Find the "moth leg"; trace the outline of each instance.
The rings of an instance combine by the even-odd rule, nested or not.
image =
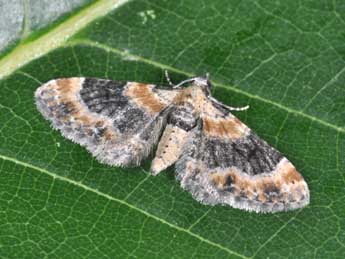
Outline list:
[[[175,108],[169,115],[168,118],[167,126],[164,131],[160,141],[156,152],[156,156],[153,161],[151,167],[151,174],[156,175],[160,172],[176,162],[180,157],[182,153],[182,149],[191,131],[196,125],[196,116],[193,111],[193,107],[190,103],[185,103],[185,104]]]
[[[168,167],[173,164],[178,160],[182,153],[182,148],[186,141],[189,132],[175,125],[169,124],[165,129],[157,148],[156,155],[152,163],[151,168],[151,174],[156,175]]]

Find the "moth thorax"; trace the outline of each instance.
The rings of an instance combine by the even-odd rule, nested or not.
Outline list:
[[[187,105],[178,107],[174,110],[173,110],[169,117],[169,124],[172,124],[177,126],[187,131],[188,131],[193,128],[196,124],[196,119],[193,111],[193,107],[190,105]]]

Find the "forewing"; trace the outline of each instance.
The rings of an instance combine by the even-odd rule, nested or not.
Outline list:
[[[185,145],[183,155],[176,165],[177,177],[183,188],[191,192],[196,199],[206,204],[226,204],[236,208],[259,212],[274,212],[294,209],[302,207],[309,203],[309,192],[307,184],[288,159],[261,139],[246,126],[230,113],[212,104],[214,110],[202,113],[199,125],[193,131]]]
[[[170,103],[176,91],[172,91],[170,96],[165,89],[163,94],[152,85],[130,82],[116,81],[91,78],[65,78],[52,80],[38,88],[35,94],[36,103],[39,110],[45,118],[52,122],[53,127],[60,130],[63,135],[69,139],[84,146],[99,160],[107,164],[121,166],[138,165],[142,159],[146,157],[157,142],[168,113]]]

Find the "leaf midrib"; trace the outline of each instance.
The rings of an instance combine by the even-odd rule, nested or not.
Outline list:
[[[86,191],[94,193],[109,200],[119,203],[126,206],[130,209],[132,209],[142,214],[174,229],[183,232],[200,240],[201,241],[225,251],[231,255],[234,255],[245,259],[249,259],[252,257],[247,257],[243,255],[229,249],[221,245],[192,232],[188,229],[183,228],[173,224],[161,218],[133,205],[129,203],[125,200],[119,199],[95,189],[92,188],[80,182],[75,181],[66,177],[58,175],[45,169],[17,159],[15,158],[0,154],[0,158],[4,161],[8,161],[21,166],[25,168],[30,168],[36,172],[45,174],[53,178],[54,180],[57,179],[74,185],[85,190]]]

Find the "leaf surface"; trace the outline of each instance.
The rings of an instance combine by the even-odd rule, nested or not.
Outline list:
[[[109,1],[98,1],[46,31],[30,42],[21,43],[0,60],[0,129],[0,254],[5,257],[130,258],[212,258],[342,258],[345,252],[345,156],[345,50],[344,46],[345,24],[345,6],[339,1],[230,1],[226,0],[204,1],[149,1],[120,1],[114,10],[108,10]],[[100,164],[83,148],[65,139],[45,121],[34,105],[33,95],[36,88],[48,80],[61,77],[86,76],[154,83],[164,83],[164,69],[169,69],[173,82],[178,82],[184,78],[209,72],[214,86],[213,93],[216,98],[231,106],[251,105],[251,109],[235,114],[263,138],[287,156],[304,176],[310,188],[311,202],[309,206],[297,211],[267,215],[250,213],[228,207],[201,205],[179,187],[172,170],[168,170],[155,177],[148,175],[149,159],[140,168],[128,169],[110,167]],[[70,31],[72,24],[77,27]]]

